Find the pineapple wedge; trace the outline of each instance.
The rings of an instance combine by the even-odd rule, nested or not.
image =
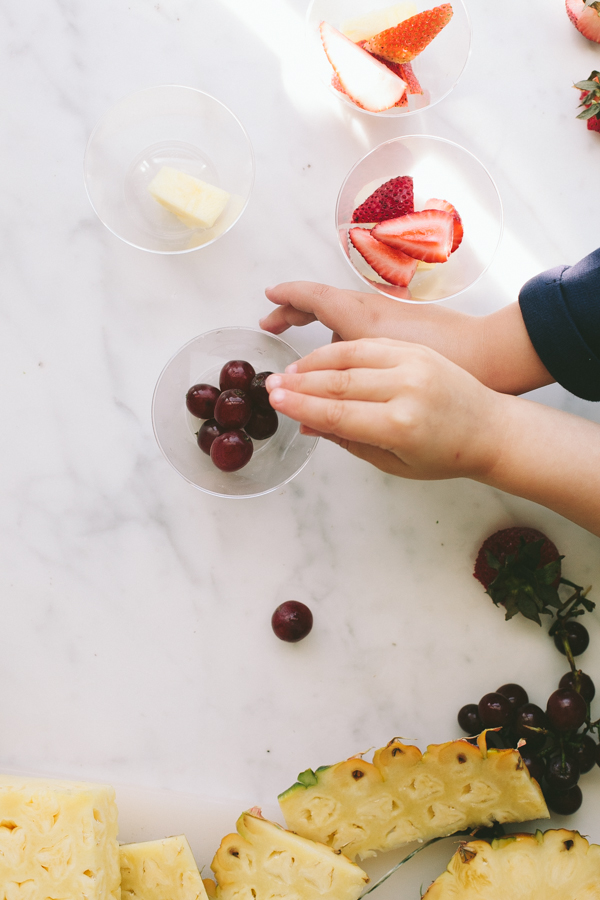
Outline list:
[[[446,871],[434,881],[423,896],[423,900],[509,900],[529,900],[542,897],[546,900],[600,900],[600,846],[591,844],[577,832],[559,829],[534,834],[514,834],[495,840],[491,844],[484,841],[472,841],[461,846],[451,859]]]
[[[105,785],[0,775],[0,897],[45,900],[52,898],[74,900],[121,900],[120,884],[117,812],[114,789]]]
[[[531,777],[517,750],[487,750],[484,731],[475,746],[463,739],[429,747],[424,754],[415,746],[403,745],[398,738],[375,752],[372,764],[356,756],[335,765],[301,773],[298,782],[278,797],[288,827],[303,836],[340,850],[351,859],[363,859],[414,841],[449,835],[469,827],[489,825],[493,822],[515,822],[550,817],[539,785]]]
[[[322,845],[298,836],[263,818],[257,808],[241,814],[236,825],[238,834],[230,834],[223,839],[211,865],[217,881],[216,900],[357,900],[369,879],[365,872],[340,853]]]
[[[159,840],[121,845],[120,850],[121,884],[121,900],[207,900],[207,894],[188,842],[184,834]]]

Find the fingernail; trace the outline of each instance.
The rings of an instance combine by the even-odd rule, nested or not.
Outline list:
[[[270,291],[274,289],[275,287],[275,285],[270,285],[272,286],[267,286],[265,289],[265,291]]]
[[[267,316],[263,317],[264,318],[259,319],[259,326],[262,328],[265,322],[266,322]]]
[[[268,390],[272,390],[272,389],[280,387],[282,383],[282,377],[276,374],[272,374],[267,377],[266,384]]]
[[[282,388],[278,388],[270,392],[269,398],[271,405],[278,405],[284,401],[285,396],[285,392]]]
[[[300,425],[300,433],[306,436],[318,436],[319,432],[316,431],[305,425]]]
[[[297,363],[292,363],[285,368],[285,372],[291,374],[297,373],[298,368]]]

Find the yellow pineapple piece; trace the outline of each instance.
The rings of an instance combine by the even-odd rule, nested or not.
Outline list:
[[[527,900],[600,900],[600,846],[591,844],[577,832],[559,829],[534,834],[514,834],[489,842],[476,840],[462,845],[452,858],[445,872],[435,880],[423,896],[423,900]]]
[[[121,888],[121,900],[207,900],[207,894],[188,842],[184,834],[160,840],[126,844],[120,846]]]
[[[217,881],[215,895],[218,900],[357,900],[369,879],[365,872],[338,852],[292,833],[261,817],[259,809],[242,813],[237,823],[237,833],[224,837],[211,865]]]
[[[117,810],[114,790],[110,786],[77,782],[0,775],[0,897],[45,900],[49,898],[67,898],[71,900],[121,900],[120,883]]]
[[[155,200],[175,215],[189,228],[212,228],[230,200],[230,194],[223,190],[186,173],[167,166],[161,168],[150,183],[148,189]]]
[[[550,816],[541,790],[524,765],[518,750],[487,750],[483,734],[477,747],[463,739],[430,746],[423,755],[417,746],[405,745],[397,738],[375,752],[372,764],[355,756],[335,765],[301,773],[296,784],[278,797],[288,827],[303,836],[340,850],[351,859],[363,859],[417,840],[422,841],[451,834],[469,827],[489,825],[493,822],[518,822]]]

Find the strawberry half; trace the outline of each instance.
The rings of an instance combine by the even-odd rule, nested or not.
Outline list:
[[[577,118],[587,120],[587,130],[600,131],[600,72],[593,70],[588,79],[577,83],[574,86],[580,90],[580,104],[583,108],[582,112],[578,114]]]
[[[420,54],[448,23],[452,17],[453,13],[451,4],[447,3],[432,9],[424,11],[401,22],[396,26],[383,31],[366,41],[364,45],[365,49],[375,55],[397,63],[408,63]]]
[[[373,229],[372,233],[374,238],[407,254],[415,259],[427,262],[444,262],[448,260],[453,245],[454,225],[454,216],[445,210],[428,209],[379,223]]]
[[[453,242],[451,252],[452,253],[456,250],[462,241],[464,234],[461,218],[454,206],[447,201],[433,198],[424,203],[424,209],[438,209],[446,211],[452,214],[454,218],[454,231]]]
[[[379,112],[394,106],[406,92],[406,84],[386,66],[326,22],[320,22],[320,33],[325,52],[339,80],[342,90],[358,106],[371,112]]]
[[[593,0],[566,0],[566,10],[571,22],[583,36],[592,41],[600,43],[600,2]]]
[[[413,180],[411,176],[399,176],[386,182],[378,188],[360,205],[352,213],[352,223],[378,223],[382,221],[399,217],[414,211],[413,187]]]
[[[360,227],[350,228],[348,233],[350,241],[355,248],[377,274],[389,283],[394,285],[406,287],[414,275],[417,265],[417,261],[403,253],[384,244],[373,238],[369,230]]]
[[[376,56],[376,58],[386,66],[406,83],[407,87],[407,94],[423,94],[423,90],[412,68],[411,63],[398,63]],[[364,47],[366,41],[358,42],[359,46]],[[406,93],[403,99],[407,102]],[[402,105],[400,103],[395,105]]]
[[[551,608],[558,608],[560,604],[557,588],[561,578],[561,557],[554,543],[542,533],[530,527],[514,527],[498,531],[486,539],[479,550],[473,573],[475,578],[483,585],[495,604],[505,606],[507,620],[519,613],[541,625],[540,614],[551,614]]]

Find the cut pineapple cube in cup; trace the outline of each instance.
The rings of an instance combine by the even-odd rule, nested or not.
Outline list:
[[[84,157],[84,180],[90,203],[105,226],[114,234],[132,246],[155,253],[186,253],[211,244],[234,226],[248,203],[254,180],[254,155],[248,136],[236,116],[219,101],[204,92],[185,86],[163,85],[136,92],[120,101],[101,118],[90,136]]]

